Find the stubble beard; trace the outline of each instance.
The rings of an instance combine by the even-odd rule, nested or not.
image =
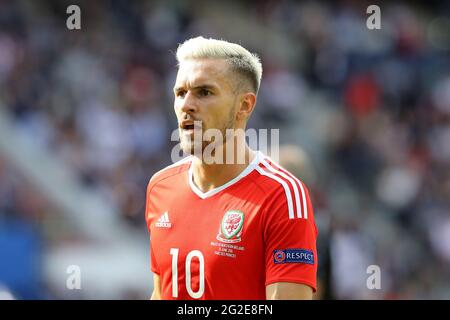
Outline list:
[[[194,136],[182,136],[180,130],[180,135],[181,149],[185,154],[192,155],[203,155],[205,148],[212,143],[218,143],[213,141],[203,141],[204,134],[205,130],[202,123],[202,127],[194,128]],[[222,139],[222,143],[217,144],[217,148],[223,147],[223,145],[227,143],[227,139],[231,139],[229,133],[227,136],[227,130],[233,130],[234,133],[235,124],[234,107],[232,107],[228,115],[228,119],[222,126],[219,130],[220,130]]]

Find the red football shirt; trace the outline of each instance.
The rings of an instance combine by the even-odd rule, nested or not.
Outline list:
[[[266,285],[277,282],[291,282],[305,284],[316,290],[317,256],[316,246],[317,230],[307,188],[301,181],[258,151],[256,157],[239,176],[220,187],[204,193],[197,188],[193,181],[191,166],[194,157],[188,157],[156,173],[150,181],[147,189],[146,218],[150,236],[151,271],[160,276],[163,299],[266,299],[265,290]]]

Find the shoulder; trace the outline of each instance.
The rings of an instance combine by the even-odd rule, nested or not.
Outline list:
[[[267,156],[260,154],[260,158],[256,167],[257,175],[255,175],[255,182],[265,194],[266,198],[266,206],[270,207],[271,211],[281,208],[287,212],[289,219],[300,218],[308,218],[310,203],[308,190],[306,186],[300,179]]]
[[[188,170],[192,161],[192,155],[182,159],[177,162],[162,169],[155,173],[150,179],[147,187],[147,191],[149,191],[156,185],[165,180],[169,178],[177,175],[182,174]]]

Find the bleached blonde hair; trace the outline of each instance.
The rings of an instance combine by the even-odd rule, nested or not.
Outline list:
[[[259,89],[262,75],[262,65],[259,58],[256,54],[250,52],[240,45],[222,40],[213,39],[211,38],[207,39],[201,36],[189,39],[179,45],[176,54],[178,64],[181,64],[184,60],[209,58],[216,59],[225,59],[230,65],[232,70],[238,74],[250,84],[250,88],[256,95]]]

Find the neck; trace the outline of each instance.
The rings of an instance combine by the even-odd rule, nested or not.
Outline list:
[[[256,155],[255,151],[251,150],[246,143],[243,147],[245,149],[243,161],[237,161],[237,153],[234,149],[235,160],[230,163],[228,160],[221,163],[206,164],[202,159],[196,158],[192,165],[193,181],[196,186],[203,192],[207,192],[223,185],[235,178],[247,168]]]

